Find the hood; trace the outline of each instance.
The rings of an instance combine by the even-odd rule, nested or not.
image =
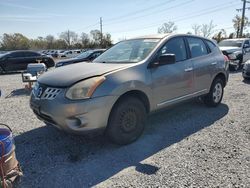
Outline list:
[[[57,68],[55,69],[45,73],[39,77],[38,81],[39,83],[55,87],[67,87],[81,80],[91,77],[95,76],[99,76],[109,72],[123,68],[129,65],[130,64],[121,64],[91,63],[78,63],[76,64],[71,64],[73,65]]]
[[[239,47],[235,47],[231,46],[233,47],[219,47],[221,51],[226,51],[228,53],[232,53],[236,51],[241,51],[241,48]]]

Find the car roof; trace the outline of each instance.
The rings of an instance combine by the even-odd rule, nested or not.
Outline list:
[[[165,34],[159,34],[149,35],[137,37],[129,39],[127,40],[140,39],[161,39],[173,37],[177,36],[186,37],[195,37],[211,41],[213,42],[212,40],[204,37],[190,34],[181,34],[171,33],[167,33]]]
[[[134,39],[162,39],[172,34],[168,33],[166,34],[156,34],[150,35],[140,36],[129,39],[129,40]]]

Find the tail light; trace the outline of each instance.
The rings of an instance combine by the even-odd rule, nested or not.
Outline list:
[[[229,62],[229,58],[225,55],[224,56],[224,60],[225,62]]]

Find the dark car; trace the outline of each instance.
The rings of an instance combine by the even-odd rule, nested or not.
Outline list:
[[[27,69],[27,65],[31,63],[43,63],[45,64],[47,68],[53,67],[55,64],[53,59],[43,54],[33,51],[12,51],[2,54],[0,54],[0,74],[5,72],[12,71],[26,70]]]
[[[74,58],[69,59],[61,61],[56,64],[56,67],[59,67],[71,64],[78,63],[85,61],[91,61],[93,60],[100,55],[106,50],[104,49],[97,49],[95,50],[89,50],[85,52],[84,52],[78,56]]]

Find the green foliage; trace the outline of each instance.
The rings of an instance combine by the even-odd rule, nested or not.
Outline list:
[[[59,34],[59,39],[56,38],[52,35],[48,35],[45,37],[39,37],[35,39],[29,39],[23,35],[19,33],[9,34],[5,33],[1,36],[0,37],[0,50],[23,50],[30,49],[34,50],[51,49],[69,49],[92,48],[107,48],[111,46],[112,44],[111,35],[109,34],[103,34],[98,30],[93,30],[89,33],[91,34],[82,33],[79,38],[78,34],[72,31],[66,31]]]
[[[29,49],[30,47],[29,39],[23,35],[19,33],[9,34],[4,33],[2,37],[1,44],[1,49],[4,50],[14,50],[25,49]]]
[[[236,38],[238,38],[240,34],[240,31],[242,19],[239,15],[237,15],[232,19],[234,30],[235,28]],[[243,29],[245,29],[250,26],[250,23],[247,17],[245,17],[244,20],[244,25]]]

